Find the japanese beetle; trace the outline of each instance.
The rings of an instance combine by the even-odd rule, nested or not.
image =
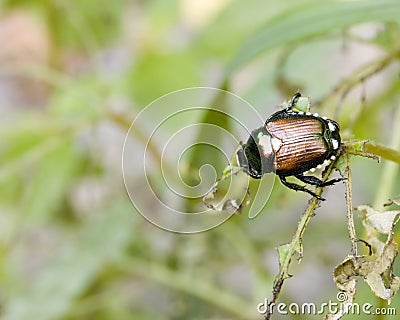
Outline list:
[[[325,117],[321,117],[316,113],[294,111],[293,107],[302,94],[296,92],[286,108],[273,114],[268,118],[263,126],[252,131],[246,143],[241,145],[236,155],[238,163],[251,178],[259,179],[266,173],[275,173],[284,185],[293,190],[306,192],[321,200],[326,200],[303,186],[287,181],[285,177],[292,176],[307,184],[322,187],[330,185],[343,180],[342,178],[329,180],[325,182],[314,176],[304,175],[308,172],[312,173],[335,160],[340,151],[341,144],[340,129],[338,123]]]

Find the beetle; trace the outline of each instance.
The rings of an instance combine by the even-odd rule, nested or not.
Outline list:
[[[285,186],[296,191],[303,191],[320,200],[326,200],[303,186],[287,181],[286,177],[293,176],[306,184],[321,187],[332,185],[345,179],[340,178],[323,181],[314,176],[306,175],[328,165],[337,159],[341,149],[340,127],[336,121],[320,116],[316,113],[296,111],[292,109],[301,95],[298,91],[291,99],[287,107],[273,114],[268,118],[263,126],[252,131],[246,143],[242,144],[236,154],[238,164],[251,178],[260,179],[265,173],[275,173]]]

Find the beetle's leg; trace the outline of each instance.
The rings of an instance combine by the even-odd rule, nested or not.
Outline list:
[[[301,191],[305,192],[322,201],[326,200],[325,199],[304,187],[296,184],[294,183],[288,182],[284,176],[279,176],[280,179],[283,184],[287,187],[293,190],[297,191]]]
[[[248,175],[255,179],[261,179],[262,177],[262,175],[258,173],[255,173],[249,170],[247,172]]]
[[[292,107],[296,104],[297,100],[301,97],[301,93],[299,92],[298,92],[294,94],[289,103],[289,106],[285,109],[288,110],[292,109]]]
[[[312,176],[296,175],[295,177],[301,181],[308,184],[314,185],[318,187],[323,187],[332,185],[336,183],[344,180],[344,178],[337,178],[326,181],[323,181],[319,179],[316,177]]]

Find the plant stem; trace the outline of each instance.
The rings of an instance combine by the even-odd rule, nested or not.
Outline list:
[[[354,222],[353,206],[352,201],[352,180],[350,160],[350,156],[346,154],[342,157],[344,157],[345,164],[346,184],[345,182],[346,188],[347,215],[348,230],[351,242],[351,253],[353,257],[357,257],[357,239]]]
[[[162,156],[160,152],[156,146],[148,141],[148,136],[144,133],[145,131],[140,128],[138,128],[137,123],[134,127],[132,124],[133,119],[126,115],[114,112],[108,111],[105,115],[107,119],[113,122],[126,130],[131,130],[132,136],[133,136],[143,143],[147,145],[147,149],[157,163],[161,163]]]
[[[371,141],[367,141],[364,145],[364,150],[367,152],[375,155],[390,161],[395,162],[400,165],[400,152],[388,147],[375,143]],[[397,130],[395,129],[397,135],[393,135],[393,139],[400,138],[400,133],[398,133],[399,129],[400,123],[396,122],[394,126],[397,126]],[[395,145],[394,148],[399,148],[400,147],[398,141],[397,143],[397,147]],[[397,117],[398,119],[398,114]]]
[[[290,277],[288,271],[292,258],[297,252],[301,259],[302,253],[302,238],[306,228],[310,220],[314,215],[314,211],[318,206],[320,204],[320,200],[314,197],[309,201],[308,206],[301,216],[298,226],[294,235],[290,243],[280,246],[281,248],[285,247],[286,250],[284,259],[280,260],[280,269],[278,274],[275,278],[272,291],[273,297],[271,301],[269,302],[267,312],[265,318],[266,320],[271,318],[272,313],[271,306],[275,304],[278,298],[284,282],[284,280]],[[327,180],[333,171],[334,165],[332,164],[324,174],[324,178]],[[321,195],[323,188],[316,188],[316,195]]]
[[[395,60],[399,57],[400,53],[400,48],[397,48],[391,52],[387,55],[382,58],[377,59],[362,66],[354,72],[350,76],[343,80],[327,95],[314,104],[319,105],[324,105],[330,99],[341,92],[340,98],[341,102],[349,92],[363,81],[373,76],[384,69],[388,66]]]

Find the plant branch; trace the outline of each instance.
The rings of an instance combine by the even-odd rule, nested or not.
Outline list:
[[[350,158],[349,154],[343,155],[343,159],[345,163],[345,174],[346,182],[345,180],[346,190],[347,213],[348,230],[351,242],[351,253],[354,259],[357,257],[357,239],[354,222],[354,217],[352,199],[352,179],[350,162]]]
[[[105,115],[107,119],[121,127],[126,131],[131,130],[133,136],[146,145],[147,143],[147,148],[149,152],[157,163],[161,163],[161,159],[162,157],[160,152],[156,146],[148,140],[148,136],[145,135],[145,131],[138,127],[136,122],[135,126],[131,125],[133,120],[129,117],[123,114],[110,111],[107,111]]]
[[[266,315],[265,316],[265,320],[270,319],[272,312],[272,306],[276,303],[282,288],[284,282],[287,278],[291,277],[288,271],[291,262],[294,255],[298,253],[301,260],[302,257],[302,238],[310,220],[314,215],[314,211],[320,205],[320,200],[314,197],[308,201],[309,202],[308,206],[301,216],[297,229],[290,243],[282,245],[278,248],[280,264],[280,269],[278,274],[275,278],[272,291],[273,296],[271,301],[269,301]],[[331,164],[324,174],[324,179],[327,180],[332,173],[334,168],[334,164]],[[323,188],[316,188],[316,195],[322,195]]]
[[[339,84],[330,92],[324,97],[314,104],[318,105],[322,105],[326,104],[328,100],[332,99],[333,97],[341,92],[340,101],[343,101],[347,94],[355,87],[360,83],[371,77],[384,69],[400,56],[400,48],[397,48],[391,52],[387,55],[362,66],[345,79],[341,80]]]
[[[379,161],[381,158],[400,164],[400,152],[393,149],[380,144],[375,143],[375,142],[367,140],[352,140],[344,142],[343,146],[345,153],[351,155],[355,155],[372,158]]]

